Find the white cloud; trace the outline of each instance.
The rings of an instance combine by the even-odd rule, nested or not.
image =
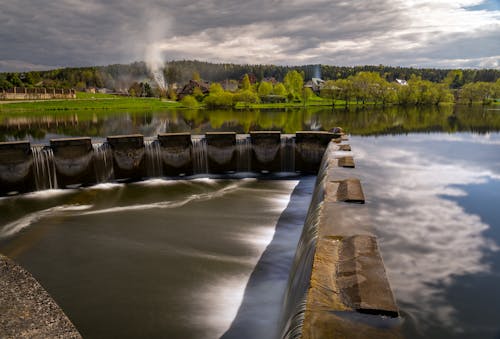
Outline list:
[[[204,2],[152,0],[139,3],[131,0],[102,2],[98,1],[80,2],[68,0],[41,7],[33,0],[20,0],[10,3],[3,1],[0,16],[0,39],[3,45],[0,54],[0,60],[17,60],[24,63],[54,65],[85,65],[110,63],[144,59],[144,50],[151,45],[161,45],[166,59],[180,58],[232,62],[293,64],[318,63],[347,65],[360,64],[375,64],[453,67],[499,67],[500,45],[497,40],[500,33],[500,11],[469,10],[470,6],[480,5],[483,1],[425,1],[421,0],[407,1],[352,2],[338,1],[244,1],[208,0]],[[3,64],[0,69],[6,70],[10,65]]]

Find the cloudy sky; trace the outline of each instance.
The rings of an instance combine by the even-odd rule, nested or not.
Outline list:
[[[361,0],[342,1],[338,0],[144,0],[54,0],[41,5],[39,0],[0,0],[0,71],[52,68],[58,66],[102,65],[148,59],[155,60],[197,59],[206,61],[244,63],[305,64],[316,63],[342,65],[382,64],[398,66],[437,67],[461,67],[500,68],[500,0],[381,0],[377,1]]]

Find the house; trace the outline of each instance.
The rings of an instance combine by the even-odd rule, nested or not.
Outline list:
[[[229,91],[234,92],[238,90],[238,81],[236,80],[232,80],[226,79],[225,81],[221,82],[221,85],[225,91]]]
[[[205,95],[209,94],[209,89],[210,85],[209,82],[202,80],[190,80],[190,81],[179,90],[178,89],[177,95],[179,100],[188,95],[193,95],[196,88],[199,88],[202,94]]]
[[[407,86],[408,84],[408,82],[406,80],[402,79],[395,79],[396,83],[400,84],[398,85]]]
[[[242,75],[240,79],[240,83],[242,82],[245,76],[246,75],[248,75],[249,80],[252,85],[256,83],[257,81],[257,76],[256,78],[255,74],[251,73],[249,73]]]
[[[272,84],[273,86],[277,84],[279,82],[274,78],[276,77],[266,77],[262,79],[262,82],[267,82]]]
[[[311,89],[315,94],[319,94],[321,90],[324,86],[325,85],[325,81],[319,78],[313,78],[309,81],[305,83],[304,88],[311,88]]]

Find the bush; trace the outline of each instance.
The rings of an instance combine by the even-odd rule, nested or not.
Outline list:
[[[254,103],[259,103],[260,101],[259,96],[254,92],[250,90],[243,90],[234,95],[234,103],[238,103],[239,102],[247,104]]]
[[[198,102],[193,96],[189,95],[183,97],[180,102],[184,107],[191,108],[197,108],[198,106]]]
[[[232,107],[233,103],[233,96],[235,96],[231,93],[226,91],[224,91],[220,92],[210,93],[203,101],[206,106],[210,108],[225,107]]]

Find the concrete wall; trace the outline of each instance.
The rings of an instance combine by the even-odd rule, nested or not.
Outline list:
[[[348,145],[339,145],[332,141],[325,152],[318,176],[315,190],[301,238],[297,248],[294,267],[290,275],[289,286],[285,301],[282,338],[395,338],[401,336],[399,312],[389,284],[375,235],[371,226],[371,218],[365,205],[365,198]]]
[[[241,136],[244,143],[237,143],[236,132],[220,132],[206,133],[202,143],[197,142],[195,146],[189,133],[162,133],[146,147],[143,135],[109,136],[105,144],[110,151],[98,156],[90,138],[74,138],[52,139],[49,146],[31,150],[29,142],[9,142],[0,144],[0,194],[4,195],[10,192],[27,192],[37,189],[62,188],[80,185],[90,185],[108,180],[129,181],[141,180],[147,177],[178,176],[192,175],[196,170],[196,174],[222,174],[233,173],[239,168],[244,171],[263,172],[278,172],[283,171],[305,173],[317,173],[323,153],[332,138],[337,137],[336,141],[340,142],[339,135],[326,132],[297,132],[295,136],[291,135],[284,136],[278,131],[260,131]],[[102,175],[103,167],[113,172],[112,176]],[[345,165],[352,163],[352,159],[345,158]],[[34,184],[33,175],[36,179]]]

